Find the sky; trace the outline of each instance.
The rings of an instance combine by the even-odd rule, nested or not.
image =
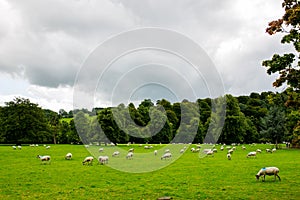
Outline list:
[[[0,0],[0,105],[19,97],[28,98],[43,108],[58,111],[62,109],[67,111],[82,107],[103,107],[132,102],[137,103],[148,97],[154,101],[164,98],[174,102],[179,102],[185,99],[192,101],[198,98],[215,97],[223,93],[235,95],[248,95],[252,92],[275,91],[281,92],[283,88],[273,88],[272,83],[277,76],[269,76],[261,65],[262,61],[271,58],[274,53],[282,53],[291,51],[290,47],[280,44],[281,35],[270,36],[264,32],[269,22],[280,18],[284,12],[280,0],[254,0],[250,1],[234,0],[166,0],[162,1],[148,0],[45,0],[41,1],[35,0]]]

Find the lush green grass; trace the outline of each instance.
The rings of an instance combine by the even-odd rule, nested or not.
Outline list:
[[[0,162],[0,199],[30,199],[34,198],[41,199],[156,199],[163,196],[170,196],[174,199],[300,199],[300,151],[283,149],[269,155],[264,151],[255,158],[246,158],[247,153],[258,148],[264,150],[270,146],[264,145],[250,146],[246,145],[247,150],[243,150],[239,146],[233,154],[231,161],[227,160],[225,151],[216,153],[214,157],[199,158],[197,153],[193,153],[188,149],[179,159],[165,160],[160,160],[163,150],[163,146],[158,145],[151,149],[135,146],[120,146],[124,150],[118,158],[111,157],[111,153],[116,150],[116,147],[104,147],[103,155],[110,155],[109,165],[97,165],[95,161],[92,167],[81,165],[84,157],[90,155],[93,151],[96,157],[101,154],[98,152],[99,147],[93,146],[87,149],[82,146],[70,145],[51,145],[51,149],[46,150],[44,146],[34,147],[25,146],[20,150],[14,150],[9,146],[0,146],[1,157]],[[281,181],[273,181],[273,177],[266,177],[266,182],[256,181],[255,176],[259,169],[266,166],[279,166]],[[138,165],[137,170],[144,166],[146,172],[151,169],[147,167],[161,164],[171,163],[170,165],[161,169],[146,173],[128,173],[111,168],[127,169],[128,166]],[[43,164],[36,158],[37,154],[50,155],[52,159],[51,164]],[[125,160],[125,150],[135,147],[134,160]],[[168,147],[176,158],[179,153],[180,145],[172,145]],[[72,152],[73,160],[65,160],[64,155],[68,152]],[[160,150],[156,158],[153,154],[154,148]],[[150,155],[143,154],[151,151]],[[217,146],[218,151],[220,146]]]

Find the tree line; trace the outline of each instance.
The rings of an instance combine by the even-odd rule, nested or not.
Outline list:
[[[229,94],[221,98],[225,101],[226,111],[224,116],[216,114],[212,105],[213,99],[208,98],[199,99],[195,102],[184,101],[172,103],[165,99],[158,100],[154,103],[149,99],[144,100],[136,107],[132,102],[128,105],[121,104],[115,107],[101,108],[95,108],[91,111],[84,109],[67,112],[62,109],[57,113],[48,109],[44,109],[24,98],[16,98],[12,101],[6,102],[4,107],[0,107],[0,143],[58,143],[62,144],[99,143],[152,143],[186,142],[203,143],[211,125],[218,118],[225,117],[220,136],[215,142],[228,144],[235,143],[250,143],[271,142],[275,144],[286,141],[296,145],[300,145],[300,132],[298,127],[300,119],[299,107],[291,106],[300,103],[299,93],[289,89],[280,93],[267,92],[257,93],[252,93],[248,96],[241,96],[235,97]],[[212,133],[216,130],[212,128]]]

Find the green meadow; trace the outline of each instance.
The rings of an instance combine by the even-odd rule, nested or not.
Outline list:
[[[237,150],[232,155],[232,160],[227,160],[227,150],[220,151],[220,145],[215,147],[219,150],[213,157],[199,158],[199,153],[193,153],[189,150],[197,145],[183,145],[176,144],[167,146],[154,144],[152,149],[146,149],[137,145],[118,145],[118,147],[107,146],[91,146],[87,148],[81,145],[53,145],[48,149],[41,145],[37,147],[23,146],[21,150],[13,150],[11,146],[0,146],[1,157],[0,162],[0,199],[156,199],[160,197],[171,197],[175,199],[300,199],[300,150],[283,148],[278,150],[273,154],[264,152],[266,148],[271,148],[271,145],[245,145],[246,150],[242,150],[241,146],[236,146]],[[255,180],[255,175],[260,169],[269,166],[277,166],[280,170],[281,182],[274,180],[274,176],[267,176],[265,182]],[[96,164],[98,155],[109,155],[109,161],[107,165]],[[173,154],[173,159],[163,160],[159,159],[167,147]],[[255,158],[246,158],[247,153],[258,148],[264,151]],[[35,157],[39,155],[51,155],[51,162],[43,165],[40,160]],[[82,162],[85,157],[91,155],[95,157],[93,165],[83,165]],[[127,149],[135,148],[133,160],[126,159]],[[73,153],[73,158],[65,161],[64,156],[69,152]],[[111,157],[112,153],[117,150],[121,152],[119,157]],[[183,154],[178,153],[184,146],[188,147]],[[154,149],[159,151],[157,157],[153,153]],[[102,154],[98,151],[100,147],[104,148]]]

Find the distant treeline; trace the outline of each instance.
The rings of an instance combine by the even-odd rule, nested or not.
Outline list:
[[[24,98],[16,98],[12,101],[6,102],[4,107],[0,107],[0,143],[71,143],[75,144],[86,143],[106,143],[110,142],[117,143],[159,143],[184,142],[203,143],[207,132],[213,131],[212,122],[217,121],[224,117],[224,122],[220,137],[208,141],[228,144],[233,143],[253,143],[268,142],[277,143],[287,141],[298,146],[300,139],[300,126],[299,95],[291,90],[287,90],[281,93],[266,92],[258,93],[252,93],[248,96],[241,96],[235,97],[229,94],[217,99],[199,99],[195,102],[184,101],[172,103],[164,99],[159,100],[155,103],[148,99],[143,100],[136,108],[132,102],[128,105],[121,104],[112,108],[95,108],[91,111],[86,109],[67,111],[61,109],[58,113],[47,109],[43,109]],[[213,101],[219,101],[219,99],[226,101],[224,109],[224,116],[218,115],[212,104]]]

